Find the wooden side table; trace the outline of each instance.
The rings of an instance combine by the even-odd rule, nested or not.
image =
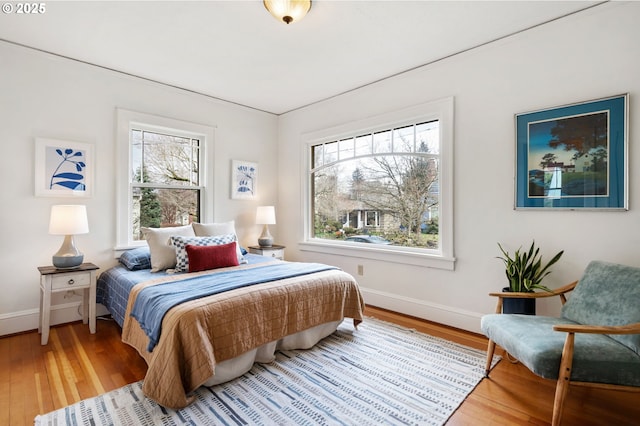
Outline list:
[[[255,246],[249,246],[249,253],[275,258],[280,260],[284,260],[284,252],[285,246],[275,244],[269,247]]]
[[[96,331],[96,280],[98,267],[91,263],[84,263],[77,268],[71,269],[58,269],[53,266],[44,266],[38,267],[40,274],[40,318],[38,332],[41,333],[41,345],[46,345],[48,341],[50,325],[51,297],[53,293],[84,289],[83,299],[82,314],[83,323],[89,323],[89,329],[93,335]]]

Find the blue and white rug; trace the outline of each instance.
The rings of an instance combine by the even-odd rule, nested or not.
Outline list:
[[[268,425],[443,425],[483,377],[487,353],[384,322],[368,318],[354,331],[350,322],[343,323],[335,333],[320,342],[313,349],[278,352],[276,361],[271,364],[255,365],[251,371],[236,380],[209,388],[201,387],[193,404],[181,410],[165,409],[143,395],[141,381],[35,418],[36,425]]]

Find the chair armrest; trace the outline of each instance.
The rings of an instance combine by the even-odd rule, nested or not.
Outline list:
[[[488,294],[491,296],[503,298],[543,298],[563,295],[568,292],[573,290],[579,281],[575,281],[560,288],[549,291],[541,292],[493,292]]]
[[[628,325],[612,326],[584,325],[580,324],[561,324],[553,326],[554,331],[573,333],[609,334],[640,334],[640,323],[626,324]]]
[[[496,309],[496,313],[500,313],[502,309],[502,301],[506,298],[544,298],[556,296],[560,296],[562,305],[567,301],[565,294],[574,289],[578,283],[578,280],[571,283],[551,291],[539,292],[493,292],[488,295],[498,298]]]

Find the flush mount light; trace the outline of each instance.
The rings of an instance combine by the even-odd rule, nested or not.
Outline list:
[[[311,0],[264,0],[263,2],[266,9],[278,20],[287,24],[298,21],[304,17],[307,14],[311,7]]]

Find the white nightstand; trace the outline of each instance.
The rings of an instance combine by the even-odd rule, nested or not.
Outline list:
[[[83,323],[89,323],[89,329],[93,335],[96,331],[96,278],[98,267],[91,263],[84,263],[77,268],[71,269],[58,269],[53,266],[46,266],[38,267],[41,276],[40,281],[40,318],[38,332],[41,333],[41,345],[46,345],[48,341],[50,324],[51,296],[53,293],[77,290],[84,290],[82,310],[82,315]]]
[[[250,253],[270,257],[275,258],[280,260],[284,260],[284,254],[285,246],[275,245],[275,244],[269,247],[253,246],[248,247]]]

